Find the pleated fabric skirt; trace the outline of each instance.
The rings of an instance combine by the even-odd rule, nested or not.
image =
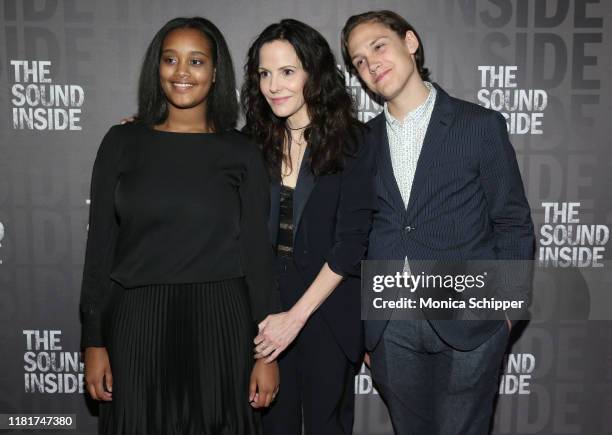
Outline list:
[[[113,377],[113,401],[100,404],[99,433],[106,435],[192,435],[261,435],[260,415],[250,407],[248,396],[248,387],[253,361],[253,350],[254,325],[251,319],[246,283],[240,278],[216,282],[189,284],[155,285],[125,289],[114,283],[113,300],[108,314],[107,345]]]

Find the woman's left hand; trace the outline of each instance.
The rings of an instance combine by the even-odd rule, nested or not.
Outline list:
[[[293,341],[306,322],[292,311],[289,311],[267,316],[259,325],[259,334],[254,338],[255,348],[255,359],[267,358],[266,361],[268,363],[275,360],[281,352],[283,352]]]

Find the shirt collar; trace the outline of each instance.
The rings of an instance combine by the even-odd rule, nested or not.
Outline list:
[[[433,109],[433,106],[435,102],[437,92],[434,86],[428,81],[424,81],[424,85],[428,88],[429,93],[425,101],[420,105],[408,113],[402,121],[398,120],[390,114],[387,103],[384,104],[384,113],[388,125],[394,129],[405,127],[409,124],[415,124],[419,127],[422,127],[429,119],[429,115]]]

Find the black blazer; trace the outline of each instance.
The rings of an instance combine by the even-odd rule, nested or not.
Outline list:
[[[453,261],[476,260],[532,260],[534,255],[535,239],[532,221],[513,147],[509,141],[505,120],[500,113],[451,97],[436,84],[436,100],[417,165],[408,205],[405,207],[393,172],[387,135],[385,115],[381,114],[369,122],[366,143],[376,149],[376,188],[378,211],[374,217],[372,232],[370,236],[368,260],[434,260]],[[466,350],[476,348],[501,325],[502,321],[478,321],[462,322],[431,319],[432,326],[443,339],[456,348]],[[365,321],[366,347],[371,350],[377,343],[386,325],[386,321]]]
[[[361,260],[365,259],[372,218],[376,200],[374,190],[374,157],[373,148],[359,141],[356,156],[347,158],[344,169],[339,173],[315,177],[310,169],[308,147],[305,153],[298,177],[293,199],[293,260],[305,283],[312,283],[325,263],[337,274],[345,278],[318,309],[329,326],[339,344],[349,359],[356,362],[363,354],[363,331],[360,306],[360,274]],[[271,182],[271,203],[269,225],[271,244],[276,247],[279,223],[280,182]]]

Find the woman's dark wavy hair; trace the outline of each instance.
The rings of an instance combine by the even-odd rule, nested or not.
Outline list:
[[[430,77],[430,70],[424,66],[425,62],[425,55],[422,41],[418,33],[413,26],[397,13],[387,10],[378,10],[350,16],[341,32],[342,53],[343,59],[347,68],[353,75],[358,75],[352,63],[350,55],[348,51],[348,39],[351,32],[360,24],[370,22],[380,23],[386,26],[392,30],[402,39],[404,39],[407,31],[412,31],[417,39],[419,46],[414,56],[417,69],[423,81],[429,81]]]
[[[236,86],[233,65],[227,43],[218,28],[210,21],[200,16],[190,18],[175,18],[166,23],[157,33],[149,45],[144,58],[139,79],[138,104],[138,113],[136,119],[148,125],[156,125],[166,120],[168,113],[168,102],[160,84],[159,68],[163,43],[165,38],[171,31],[182,28],[199,30],[211,43],[214,66],[216,70],[216,79],[209,92],[207,99],[206,121],[209,127],[216,131],[223,131],[234,127],[238,117],[238,103],[236,93]]]
[[[338,68],[335,58],[325,38],[316,30],[304,23],[291,19],[285,19],[267,27],[255,40],[248,51],[244,82],[242,88],[242,104],[246,120],[244,131],[252,137],[261,147],[271,177],[278,180],[281,176],[281,163],[289,164],[289,158],[283,151],[284,140],[288,140],[291,147],[291,135],[285,119],[275,116],[259,88],[259,56],[262,45],[277,40],[287,41],[292,45],[307,75],[303,93],[311,123],[305,130],[304,135],[310,149],[310,165],[315,176],[339,172],[344,166],[345,156],[355,154],[356,135],[362,124],[354,117],[355,111],[354,101],[346,88],[344,76]]]

